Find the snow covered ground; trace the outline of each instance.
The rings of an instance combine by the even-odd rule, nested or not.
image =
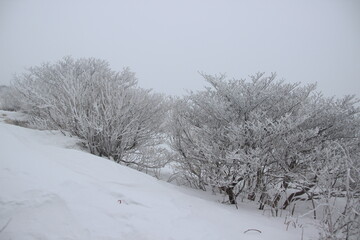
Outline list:
[[[137,240],[188,239],[250,240],[267,239],[271,240],[316,239],[317,234],[315,228],[307,225],[302,233],[302,229],[290,227],[287,231],[283,218],[275,218],[263,215],[261,211],[251,208],[246,204],[240,204],[238,211],[232,206],[221,204],[215,201],[211,194],[176,186],[162,181],[145,174],[76,149],[76,138],[66,137],[56,132],[34,130],[8,124],[4,122],[4,117],[12,117],[12,113],[0,111],[0,240],[60,239],[89,240],[93,239],[112,240]],[[254,231],[243,233],[249,229],[259,229],[261,233]]]

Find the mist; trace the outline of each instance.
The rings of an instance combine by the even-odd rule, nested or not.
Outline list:
[[[188,90],[202,89],[205,83],[199,72],[211,74],[225,73],[230,78],[245,78],[257,72],[277,73],[279,79],[284,78],[287,82],[318,83],[318,90],[329,96],[333,95],[360,94],[360,1],[325,0],[315,1],[187,1],[20,1],[4,1],[0,2],[0,84],[10,84],[14,74],[21,74],[26,68],[49,61],[54,62],[65,56],[101,58],[108,61],[113,69],[118,71],[127,66],[136,73],[140,86],[154,89],[154,91],[173,95],[182,95]]]

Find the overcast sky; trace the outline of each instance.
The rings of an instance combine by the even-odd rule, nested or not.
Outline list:
[[[198,72],[202,71],[210,74],[226,73],[229,78],[244,78],[257,72],[277,72],[279,76],[289,82],[318,83],[318,89],[328,95],[360,94],[360,0],[317,0],[302,1],[276,0],[250,1],[222,0],[215,1],[185,0],[174,1],[168,0],[88,1],[14,0],[0,0],[0,84],[9,84],[14,73],[22,73],[26,67],[34,66],[46,61],[55,61],[67,55],[78,57],[94,57],[108,60],[113,70],[119,70],[128,65],[137,75],[140,86],[160,92],[179,95],[185,93],[184,89],[196,90],[202,88],[205,84]]]

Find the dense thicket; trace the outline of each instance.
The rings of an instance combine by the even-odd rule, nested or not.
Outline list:
[[[148,155],[152,153],[161,154],[161,149],[152,149],[162,143],[162,133],[161,126],[163,122],[166,110],[163,96],[151,92],[137,87],[137,81],[134,74],[127,69],[120,72],[112,71],[106,61],[91,58],[75,60],[69,56],[54,64],[47,63],[37,67],[32,67],[24,74],[15,78],[14,85],[20,96],[23,110],[30,114],[34,123],[39,127],[64,130],[85,140],[90,151],[95,154],[111,158],[118,162],[132,163],[154,167],[159,165],[161,161],[151,161]]]
[[[327,98],[315,92],[315,85],[302,86],[275,80],[275,73],[266,78],[263,74],[257,74],[249,80],[226,80],[224,76],[215,76],[203,75],[211,87],[178,99],[173,109],[170,126],[171,147],[178,153],[178,170],[191,185],[205,190],[208,186],[219,189],[228,195],[230,204],[235,204],[240,194],[252,200],[259,200],[261,210],[266,204],[275,209],[287,209],[290,204],[302,199],[312,201],[315,215],[317,206],[324,206],[327,230],[333,235],[344,233],[355,236],[359,233],[359,200],[360,188],[359,183],[360,149],[360,110],[353,96],[347,96],[341,99]],[[330,203],[337,198],[348,201],[337,213]],[[337,220],[333,219],[336,214]]]

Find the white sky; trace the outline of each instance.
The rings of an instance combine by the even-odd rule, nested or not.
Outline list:
[[[216,1],[184,0],[174,1],[170,0],[86,1],[77,0],[70,1],[0,0],[0,84],[8,84],[14,73],[22,73],[25,68],[47,61],[55,61],[67,55],[78,57],[96,57],[109,61],[113,70],[120,70],[127,65],[137,74],[140,86],[160,92],[179,95],[185,93],[184,89],[196,90],[202,88],[205,83],[197,71],[202,71],[210,74],[227,73],[228,78],[244,78],[257,72],[277,72],[279,76],[290,82],[318,82],[318,89],[329,95],[360,94],[360,0],[304,0],[300,1],[280,0],[244,1],[228,0]]]

